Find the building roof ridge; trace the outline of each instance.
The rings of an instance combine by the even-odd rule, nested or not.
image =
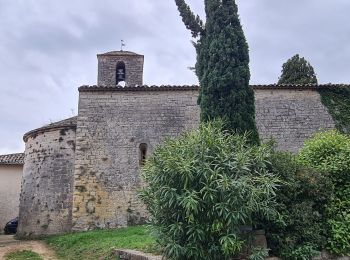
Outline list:
[[[8,154],[0,155],[0,165],[23,165],[24,163],[24,153],[14,153],[12,154]]]
[[[198,90],[200,86],[196,85],[143,85],[127,86],[123,87],[119,85],[115,86],[110,86],[94,85],[90,86],[88,85],[84,85],[78,88],[80,92],[89,91],[104,91],[108,90],[113,91],[149,91],[176,90]]]
[[[121,50],[122,51],[109,51],[101,54],[97,54],[97,56],[143,56],[145,55],[138,54],[134,52]]]
[[[146,91],[177,90],[199,90],[200,86],[198,85],[149,85],[144,85],[126,86],[124,87],[119,85],[115,86],[91,85],[83,85],[79,87],[79,91],[81,92],[88,91],[86,92],[95,91]],[[253,84],[249,85],[254,89],[319,89],[333,87],[331,88],[346,87],[350,87],[350,84],[345,84],[339,83],[335,84],[329,83],[324,84]]]
[[[37,128],[26,133],[25,133],[23,137],[24,141],[30,136],[39,132],[55,129],[60,128],[71,127],[76,128],[77,124],[77,117],[79,116],[74,116],[72,117],[58,121],[48,124],[45,125],[39,128]]]

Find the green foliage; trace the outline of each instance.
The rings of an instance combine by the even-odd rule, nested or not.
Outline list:
[[[339,255],[349,255],[350,253],[350,209],[350,202],[349,187],[348,189],[347,200],[342,201],[338,199],[335,199],[328,209],[330,214],[329,215],[329,219],[328,223],[330,227],[330,232],[332,235],[331,239],[329,239],[328,244],[328,249],[332,252]]]
[[[43,260],[43,258],[38,254],[32,251],[28,250],[24,250],[20,251],[17,251],[6,254],[5,257],[6,260]]]
[[[71,260],[75,260],[116,259],[111,253],[113,248],[128,249],[133,249],[150,252],[154,252],[155,241],[145,226],[135,226],[133,227],[123,228],[115,230],[100,230],[78,233],[51,236],[45,239],[49,246],[55,250],[60,259]]]
[[[330,236],[328,240],[328,249],[332,252],[338,254],[350,254],[350,137],[335,131],[330,131],[328,132],[316,134],[313,138],[307,141],[304,146],[299,155],[299,160],[303,163],[329,174],[329,178],[331,179],[334,186],[334,192],[333,197],[330,203],[328,203],[327,210],[328,223],[330,231]]]
[[[268,255],[268,251],[267,249],[259,248],[254,248],[251,253],[251,254],[248,259],[249,260],[263,260],[267,257],[268,257],[269,253]]]
[[[332,200],[329,204],[327,208],[328,218],[328,222],[330,230],[331,235],[328,241],[328,249],[333,253],[340,255],[350,255],[350,185],[349,181],[342,186],[339,182],[336,183],[335,192],[334,196]]]
[[[350,183],[350,137],[335,131],[327,131],[329,132],[318,133],[312,138],[306,141],[302,149],[299,154],[299,160],[306,165],[308,165],[316,169],[329,173],[331,178],[335,185],[336,189],[341,188]]]
[[[201,87],[198,102],[201,108],[201,121],[206,122],[218,118],[222,118],[227,122],[226,129],[232,132],[242,134],[248,131],[250,132],[249,139],[254,143],[259,143],[259,137],[255,122],[254,92],[249,86],[250,75],[249,66],[249,54],[248,47],[240,21],[238,14],[238,9],[234,0],[219,1],[217,0],[205,0],[206,23],[204,27],[199,18],[194,15],[184,0],[175,0],[183,20],[187,28],[191,30],[193,37],[200,36],[197,42],[194,43],[197,54],[197,60],[195,68]]]
[[[245,243],[245,238],[241,235],[240,228],[245,225],[254,225],[252,215],[259,215],[268,219],[276,216],[274,208],[275,192],[279,179],[268,171],[270,149],[266,146],[251,146],[247,144],[247,137],[236,135],[232,135],[223,130],[223,124],[217,121],[213,123],[202,124],[198,130],[187,133],[176,139],[168,139],[163,146],[157,147],[143,169],[143,177],[147,185],[141,192],[141,197],[147,206],[151,216],[151,222],[158,234],[158,241],[164,248],[165,256],[171,259],[193,260],[200,259],[221,260],[228,259],[241,251]]]
[[[196,17],[184,0],[175,0],[175,2],[178,7],[179,11],[182,16],[182,19],[187,29],[191,31],[193,37],[196,37],[203,34],[204,30],[203,23],[198,15]]]
[[[301,246],[283,255],[284,258],[282,259],[295,260],[309,260],[313,257],[319,254],[319,252],[315,250],[313,246],[305,245],[303,246]]]
[[[319,89],[319,94],[320,92],[322,102],[327,108],[336,124],[336,128],[343,133],[350,134],[350,87],[344,87],[331,87]]]
[[[313,68],[309,62],[304,58],[300,58],[298,54],[297,54],[291,58],[285,63],[283,64],[282,69],[282,74],[280,78],[279,79],[278,84],[317,84],[317,80],[316,75]]]
[[[277,205],[276,209],[281,215],[281,221],[263,221],[262,226],[265,229],[269,247],[271,248],[271,253],[288,260],[297,259],[310,259],[316,250],[320,250],[325,247],[325,243],[327,235],[324,227],[325,219],[325,204],[329,201],[332,194],[332,185],[327,177],[323,174],[319,172],[305,167],[300,164],[292,154],[279,152],[275,152],[271,160],[271,171],[279,176],[283,184],[277,191]]]

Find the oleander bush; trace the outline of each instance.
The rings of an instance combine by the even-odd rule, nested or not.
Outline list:
[[[168,139],[165,144],[156,148],[153,154],[144,167],[142,174],[146,184],[140,194],[148,209],[151,216],[150,221],[156,232],[158,242],[164,249],[164,255],[170,259],[194,260],[199,259],[217,260],[230,259],[239,254],[249,246],[248,239],[242,232],[243,226],[256,226],[253,216],[270,220],[276,218],[275,201],[276,190],[279,184],[279,180],[276,175],[269,170],[270,166],[271,149],[267,145],[257,146],[249,144],[247,136],[233,135],[223,130],[223,123],[219,121],[203,124],[196,130],[185,134],[175,139]],[[261,259],[266,253],[256,248],[251,250],[252,254],[250,259]]]
[[[253,146],[245,136],[231,134],[225,131],[221,120],[201,125],[198,130],[186,133],[175,139],[168,139],[163,146],[158,146],[144,167],[142,175],[146,184],[140,194],[151,215],[150,221],[157,235],[157,242],[163,249],[164,255],[170,259],[231,259],[247,252],[251,253],[248,259],[263,259],[267,252],[258,248],[253,248],[249,242],[251,238],[244,233],[245,228],[265,229],[270,254],[288,260],[309,260],[320,251],[326,249],[338,255],[348,255],[350,251],[350,137],[335,131],[317,134],[307,141],[298,155],[274,151],[270,145]]]

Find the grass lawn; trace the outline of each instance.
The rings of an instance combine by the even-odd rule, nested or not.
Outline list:
[[[103,257],[102,259],[114,259],[111,254],[111,248],[134,249],[147,252],[152,251],[155,245],[155,241],[145,226],[134,226],[136,227],[131,227],[113,230],[100,230],[78,233],[74,233],[62,235],[51,236],[44,239],[48,245],[56,251],[56,253],[60,259],[75,260],[99,259]]]
[[[26,250],[22,250],[24,251],[18,251],[10,253],[5,255],[5,259],[8,260],[43,260],[43,258],[38,254],[32,251]]]

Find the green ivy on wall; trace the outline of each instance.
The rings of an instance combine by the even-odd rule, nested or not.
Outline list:
[[[350,134],[350,86],[343,86],[341,87],[328,87],[320,89],[319,92],[321,96],[321,100],[323,104],[327,107],[330,114],[335,122],[337,130],[343,133]]]

